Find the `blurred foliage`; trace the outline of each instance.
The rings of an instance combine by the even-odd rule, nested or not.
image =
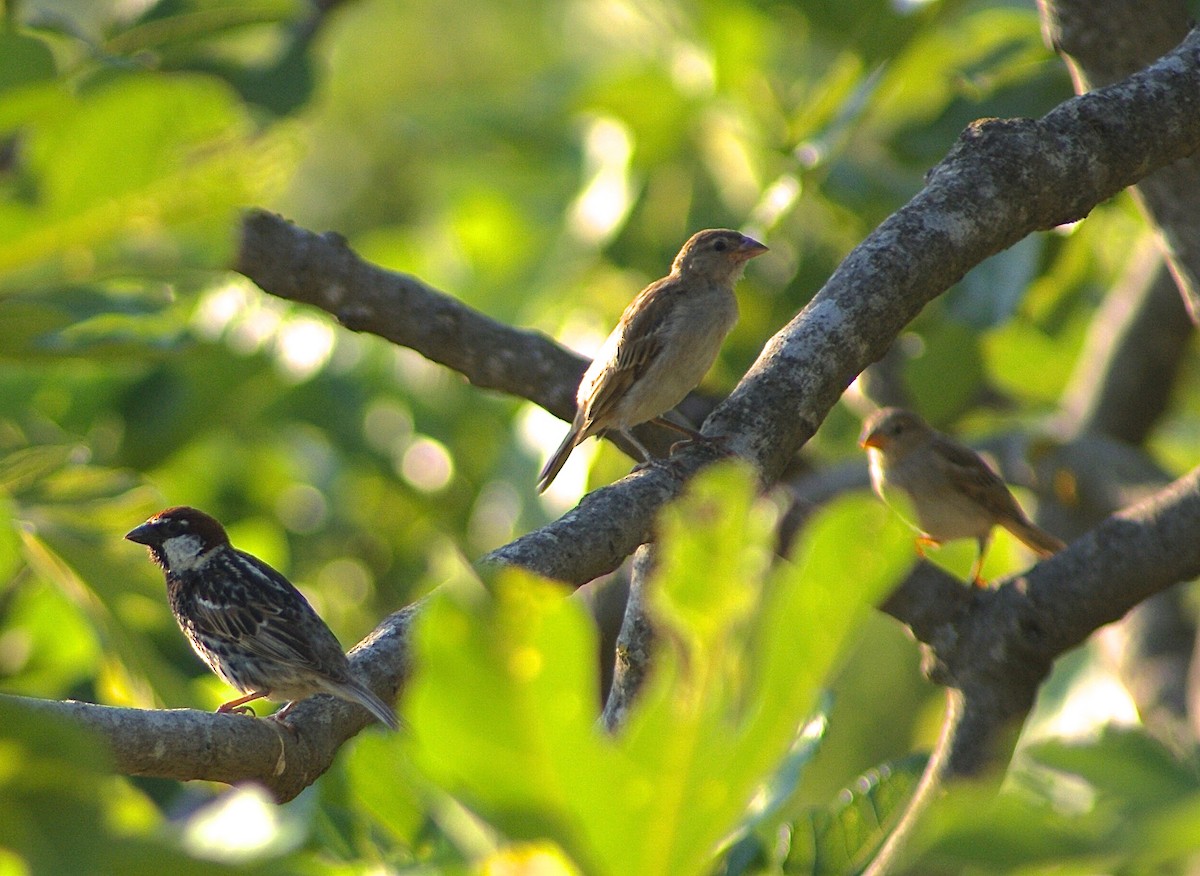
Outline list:
[[[687,495],[664,514],[661,560],[651,592],[651,613],[661,644],[654,672],[626,725],[611,739],[597,727],[593,632],[584,611],[557,588],[505,573],[490,593],[439,594],[421,619],[415,647],[420,671],[408,694],[412,757],[422,772],[512,839],[550,838],[587,873],[692,874],[710,869],[715,850],[753,830],[774,827],[815,747],[823,721],[808,723],[821,686],[867,606],[882,597],[904,569],[899,549],[908,531],[875,502],[859,496],[833,506],[815,523],[790,561],[771,565],[776,506],[756,497],[752,474],[725,465],[700,476]],[[884,551],[847,547],[846,534],[867,528],[877,531]],[[772,783],[755,795],[767,775]]]
[[[1030,5],[989,0],[801,4],[755,0],[522,0],[465,5],[448,0],[26,0],[6,4],[0,28],[0,691],[148,707],[215,707],[229,692],[192,657],[166,609],[160,574],[120,535],[166,504],[196,504],[225,521],[236,543],[288,573],[348,645],[387,612],[461,575],[465,563],[567,508],[588,480],[623,474],[628,462],[610,447],[578,453],[546,498],[529,487],[563,427],[527,404],[478,392],[415,356],[262,294],[228,271],[242,207],[266,206],[314,230],[337,229],[368,259],[415,274],[496,318],[540,328],[585,351],[593,349],[637,288],[663,272],[683,238],[701,226],[745,226],[772,246],[739,287],[742,318],[707,383],[725,391],[857,242],[911,195],[967,122],[982,116],[1038,115],[1071,94],[1066,71],[1045,47]],[[908,753],[931,744],[941,703],[917,673],[915,647],[891,622],[855,611],[909,555],[878,507],[842,506],[806,533],[796,565],[770,569],[765,531],[774,513],[732,478],[668,514],[658,615],[673,635],[634,721],[614,740],[595,732],[594,633],[577,605],[547,585],[507,578],[488,592],[450,586],[433,601],[419,636],[425,666],[408,705],[411,739],[368,733],[304,796],[278,809],[251,792],[112,779],[89,741],[17,708],[0,715],[0,875],[57,872],[86,854],[93,872],[254,870],[361,873],[376,870],[607,872],[847,872],[863,863],[889,828],[921,767]],[[1072,228],[1026,240],[981,266],[924,311],[900,341],[901,377],[918,406],[939,424],[1036,423],[1066,384],[1090,318],[1147,231],[1128,197],[1118,197]],[[1037,752],[1026,783],[999,804],[1027,855],[989,858],[976,821],[948,814],[929,860],[1027,872],[1085,872],[1084,860],[1155,865],[1182,855],[1198,821],[1187,768],[1135,735]],[[1169,467],[1191,465],[1200,428],[1200,383],[1189,381],[1155,441]],[[856,417],[838,407],[808,449],[815,464],[855,458]],[[1064,800],[1062,787],[1092,789],[1092,808]],[[1122,784],[1107,767],[1134,758]],[[1002,415],[980,401],[1002,396]]]
[[[1054,740],[1026,747],[1024,769],[997,799],[986,799],[969,788],[962,788],[939,801],[924,824],[918,844],[922,849],[922,863],[908,872],[943,872],[967,865],[977,873],[1093,873],[1102,872],[1155,873],[1188,872],[1197,862],[1196,828],[1200,814],[1200,774],[1195,763],[1186,763],[1141,732],[1110,728],[1086,742]]]

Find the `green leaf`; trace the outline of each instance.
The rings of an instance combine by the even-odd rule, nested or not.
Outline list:
[[[784,872],[790,874],[844,874],[859,872],[882,844],[905,810],[926,766],[927,758],[922,755],[912,755],[900,761],[881,765],[864,774],[842,792],[827,809],[814,811],[792,826],[790,847],[783,865]]]
[[[658,586],[650,591],[650,605],[656,618],[687,638],[689,648],[696,648],[701,655],[719,651],[722,642],[746,620],[758,599],[760,584],[772,558],[774,507],[756,500],[754,483],[744,467],[718,466],[704,473],[683,497],[663,510],[660,520],[661,544],[659,551]]]
[[[173,313],[167,295],[152,296],[118,291],[99,283],[86,286],[52,286],[29,293],[0,297],[0,356],[10,359],[69,357],[116,357],[124,361],[153,352],[172,342],[178,343],[179,327],[161,316]]]
[[[0,93],[16,87],[50,79],[55,75],[56,69],[53,56],[47,45],[41,40],[31,36],[8,30],[4,23],[0,23]]]
[[[660,638],[654,669],[625,727],[611,740],[598,731],[593,632],[581,609],[559,589],[513,572],[500,577],[492,597],[435,596],[416,627],[417,670],[407,712],[415,732],[413,757],[429,777],[514,840],[551,839],[589,873],[691,874],[710,868],[723,841],[739,824],[760,786],[808,758],[806,742],[796,749],[797,731],[809,719],[821,685],[866,607],[889,588],[905,553],[876,549],[903,544],[904,532],[879,505],[863,497],[841,503],[816,518],[794,562],[768,567],[775,515],[772,503],[755,495],[753,475],[743,466],[724,464],[704,473],[663,517],[660,569],[651,584]]]
[[[233,240],[230,230],[241,207],[260,198],[288,155],[273,142],[253,140],[249,118],[230,90],[215,80],[196,76],[162,77],[123,75],[77,98],[52,85],[25,92],[6,102],[0,94],[0,124],[21,130],[28,198],[0,208],[0,288],[28,288],[29,283],[84,279],[136,264],[144,270],[192,264],[218,268],[228,260]]]
[[[1049,740],[1031,745],[1023,751],[1034,767],[1016,771],[999,797],[983,794],[968,786],[957,787],[935,805],[922,823],[924,862],[957,867],[972,865],[994,872],[1010,872],[1018,868],[1040,867],[1055,872],[1174,872],[1179,865],[1194,858],[1196,834],[1200,827],[1200,798],[1194,765],[1180,760],[1140,729],[1108,729],[1093,741]]]
[[[1107,798],[1121,801],[1127,805],[1163,804],[1196,794],[1198,786],[1197,771],[1184,765],[1159,743],[1147,735],[1144,731],[1106,728],[1095,741],[1077,742],[1066,740],[1048,740],[1029,747],[1025,752],[1041,765],[1072,774],[1084,780],[1097,792]]]
[[[920,346],[918,354],[906,363],[904,369],[905,385],[914,399],[914,405],[928,419],[935,424],[952,421],[977,399],[984,381],[985,371],[978,331],[952,318],[922,321],[920,329]]]
[[[79,448],[66,445],[37,445],[19,449],[0,457],[0,488],[10,493],[16,493],[30,488],[62,469],[79,452]]]

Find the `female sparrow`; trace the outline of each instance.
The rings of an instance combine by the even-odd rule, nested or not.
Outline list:
[[[971,573],[975,586],[985,585],[980,574],[993,527],[1000,524],[1041,557],[1048,556],[1066,547],[1062,541],[1031,523],[1003,481],[976,452],[933,428],[913,412],[897,408],[883,408],[865,420],[859,443],[867,451],[873,488],[886,502],[886,491],[896,489],[907,495],[921,531],[916,545],[923,557],[923,546],[971,536],[979,543],[978,555]]]
[[[577,410],[571,428],[539,475],[538,492],[547,489],[575,447],[588,437],[609,429],[621,433],[648,462],[651,454],[631,435],[630,428],[652,420],[698,438],[698,432],[662,418],[702,381],[738,316],[734,287],[749,260],[767,251],[764,245],[734,230],[711,229],[697,232],[681,248],[668,275],[644,288],[627,307],[582,378],[576,394]]]
[[[147,546],[153,560],[164,570],[170,606],[175,618],[196,653],[220,677],[246,695],[219,706],[218,712],[249,712],[244,704],[258,698],[290,701],[272,717],[281,719],[297,702],[313,694],[326,693],[363,706],[391,730],[400,727],[394,712],[356,677],[335,636],[299,591],[281,574],[254,556],[233,548],[222,525],[207,514],[186,506],[166,509],[125,535],[127,539]]]

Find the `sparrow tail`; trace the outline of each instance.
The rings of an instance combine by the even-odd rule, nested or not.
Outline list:
[[[537,492],[542,493],[548,488],[555,478],[580,440],[579,433],[573,426],[568,432],[559,446],[540,472],[537,487]]]
[[[340,692],[344,694],[344,698],[352,700],[371,712],[374,717],[393,731],[399,730],[400,724],[393,710],[371,691],[359,682],[353,681],[340,688]]]
[[[1047,557],[1061,550],[1066,547],[1066,543],[1027,520],[1010,519],[1001,521],[1001,525],[1028,547],[1040,556]]]

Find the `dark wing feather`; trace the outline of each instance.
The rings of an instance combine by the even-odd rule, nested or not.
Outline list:
[[[237,640],[239,647],[266,660],[303,666],[324,674],[340,675],[337,668],[344,659],[344,654],[334,635],[297,590],[284,576],[254,556],[235,550],[240,569],[230,569],[229,574],[212,576],[210,580],[219,580],[229,587],[244,588],[242,593],[216,592],[207,588],[193,590],[194,603],[191,618],[198,628],[214,637]],[[250,578],[244,585],[239,580],[243,575]]]

